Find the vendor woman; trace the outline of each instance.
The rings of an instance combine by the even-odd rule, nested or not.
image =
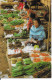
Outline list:
[[[34,44],[38,44],[39,46],[42,45],[43,41],[46,37],[45,33],[44,28],[41,24],[41,22],[39,18],[35,18],[35,21],[34,19],[33,24],[30,30],[29,38],[31,39],[27,39],[29,40],[24,43],[26,44],[30,42],[31,44],[33,41]]]

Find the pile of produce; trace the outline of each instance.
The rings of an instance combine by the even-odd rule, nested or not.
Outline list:
[[[12,26],[13,25],[16,26],[14,25],[19,25],[24,23],[24,20],[20,19],[21,20],[14,20],[10,22]]]
[[[1,14],[6,13],[7,13],[7,10],[2,9],[1,12]]]
[[[49,67],[46,67],[41,70],[37,72],[33,75],[35,79],[36,78],[51,78],[51,66],[47,66]]]
[[[33,75],[35,77],[35,73],[39,71],[39,72],[42,72],[40,70],[43,70],[44,73],[46,70],[49,71],[51,69],[51,63],[50,62],[38,62],[38,63],[33,63],[31,62],[30,58],[23,59],[23,62],[22,61],[17,62],[15,67],[12,67],[12,75],[13,77],[21,76],[21,75]],[[44,71],[43,69],[45,69]],[[39,75],[40,77],[41,75]],[[46,68],[48,68],[46,69]],[[25,63],[25,64],[24,63]],[[48,69],[48,70],[47,69]],[[22,73],[21,73],[22,72]],[[36,77],[37,77],[37,76]]]
[[[2,20],[3,19],[3,15],[0,15],[0,20]]]
[[[31,64],[32,62],[30,58],[25,58],[27,59],[23,59],[23,63],[27,65],[27,64]]]
[[[27,37],[27,30],[22,30],[21,36],[24,38]]]
[[[10,22],[7,22],[7,19],[3,19],[2,23],[4,24],[8,24]]]
[[[17,13],[16,14],[20,12],[18,9],[17,11],[13,11],[13,13]]]
[[[14,37],[21,37],[21,33],[14,33]]]
[[[22,30],[22,32],[17,34],[18,33],[14,33],[14,36],[17,37],[27,38],[27,30]]]
[[[11,13],[9,14],[3,14],[4,18],[8,19],[10,17],[15,18],[13,17],[20,18],[22,17],[18,16],[18,14]]]
[[[11,25],[7,24],[8,25],[4,26],[4,30],[14,30],[16,28],[12,28]]]
[[[13,64],[17,64],[15,65],[19,64],[16,62],[22,61],[22,57],[17,57],[19,58],[11,58],[12,65]]]
[[[35,50],[30,54],[29,54],[33,62],[38,62],[42,61],[49,62],[51,61],[51,58],[49,54],[45,52],[41,53],[40,51],[35,51]]]
[[[20,76],[24,74],[22,62],[20,61],[18,62],[17,62],[15,67],[12,67],[12,76],[15,77]]]
[[[10,50],[12,48],[16,49],[22,46],[22,44],[20,40],[9,38],[11,39],[8,39],[9,44],[10,42],[9,46]],[[13,43],[14,41],[14,45]]]

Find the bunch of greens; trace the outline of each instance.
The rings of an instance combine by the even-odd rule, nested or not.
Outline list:
[[[23,63],[26,64],[31,64],[32,62],[30,58],[25,58],[27,59],[23,59]]]
[[[1,12],[1,14],[6,13],[7,13],[7,10],[2,9]]]
[[[13,25],[19,25],[25,22],[23,21],[25,20],[19,19],[21,20],[14,20],[10,22],[12,26]]]
[[[48,69],[51,69],[51,63],[50,62],[37,62],[37,63],[33,63],[31,62],[30,58],[27,58],[22,61],[25,63],[25,65],[24,64],[22,64],[22,62],[20,61],[16,63],[16,66],[15,67],[12,67],[12,75],[13,77],[21,76],[21,75],[25,74],[25,75],[32,75],[35,74],[37,72],[45,68],[48,67]],[[31,62],[31,63],[30,62]],[[46,70],[47,70],[47,69]]]
[[[11,37],[9,40],[8,38],[8,42],[12,42],[13,39]]]
[[[16,14],[12,13],[9,13],[11,14],[3,14],[4,18],[8,19],[10,17],[15,18],[13,17],[20,18],[22,17],[18,16],[18,14],[14,13]]]
[[[20,37],[22,35],[19,33],[14,33],[14,37]]]
[[[20,61],[18,62],[17,62],[15,67],[12,67],[12,76],[15,77],[20,76],[24,74],[22,62]]]
[[[27,30],[22,30],[21,36],[25,38],[27,35]]]
[[[13,13],[19,13],[20,11],[18,9],[17,11],[13,11]]]
[[[14,30],[16,28],[12,28],[11,25],[7,24],[8,25],[4,26],[4,30]]]
[[[7,19],[3,19],[3,24],[8,24],[10,22],[7,22]]]
[[[0,20],[2,20],[4,18],[3,15],[0,15]]]

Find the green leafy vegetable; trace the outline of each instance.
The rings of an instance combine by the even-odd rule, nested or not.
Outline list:
[[[14,20],[10,22],[12,25],[19,25],[25,22],[23,21],[25,20],[19,19],[21,20]]]
[[[4,26],[4,30],[14,30],[16,28],[12,28],[11,25],[6,24],[8,25]]]

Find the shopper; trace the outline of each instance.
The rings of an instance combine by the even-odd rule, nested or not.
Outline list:
[[[27,11],[27,16],[31,15],[29,14],[31,13],[36,14],[36,12],[30,9],[28,5],[25,5],[24,8],[25,11]]]
[[[29,43],[27,42],[33,43],[31,42],[38,44],[40,47],[42,45],[43,41],[46,37],[45,33],[44,28],[41,24],[41,22],[39,18],[34,18],[36,19],[32,22],[34,22],[32,27],[31,27],[29,36],[30,40],[26,41],[25,44]]]
[[[29,19],[27,26],[27,30],[28,32],[31,27],[32,27],[33,23],[33,19],[35,18],[35,14],[31,13]]]

